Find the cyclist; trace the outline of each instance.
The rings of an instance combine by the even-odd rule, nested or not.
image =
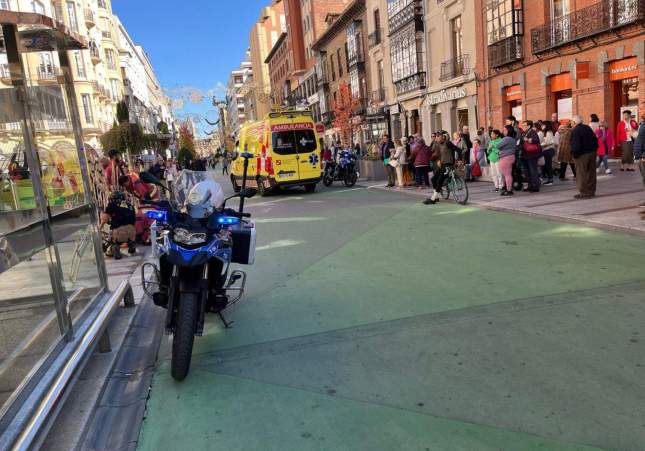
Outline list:
[[[433,150],[431,160],[436,162],[438,167],[432,178],[432,183],[434,190],[432,196],[422,202],[427,205],[437,204],[443,186],[451,168],[454,167],[456,154],[458,159],[462,158],[461,150],[449,140],[449,134],[445,131],[441,131],[437,133]]]

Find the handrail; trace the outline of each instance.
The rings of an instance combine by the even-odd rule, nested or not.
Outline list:
[[[49,368],[45,376],[50,375],[52,383],[44,387],[39,384],[40,391],[34,390],[29,399],[19,410],[32,413],[26,418],[26,414],[16,414],[10,426],[0,437],[0,449],[10,448],[17,451],[25,451],[39,447],[65,400],[69,388],[83,369],[91,352],[100,341],[104,343],[109,341],[106,328],[122,299],[127,308],[134,305],[132,289],[128,280],[124,280],[112,294],[108,301],[96,307],[98,311],[91,322],[87,321],[80,327],[74,339],[67,343],[55,361]]]

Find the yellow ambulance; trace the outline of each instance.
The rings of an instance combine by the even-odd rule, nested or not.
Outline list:
[[[265,195],[270,191],[282,187],[303,186],[307,192],[314,192],[322,177],[321,151],[313,117],[310,111],[289,110],[271,112],[265,116],[264,120],[244,124],[241,128],[237,148],[237,154],[246,151],[254,155],[249,161],[246,186],[257,188],[260,195]],[[236,193],[241,189],[242,182],[244,159],[237,157],[231,167],[231,181]]]

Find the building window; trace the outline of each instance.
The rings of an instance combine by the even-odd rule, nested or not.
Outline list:
[[[112,49],[106,49],[105,52],[106,60],[108,68],[108,69],[112,70],[116,70],[116,65],[115,61],[114,52]]]
[[[31,3],[31,8],[33,13],[41,14],[44,15],[45,13],[45,8],[42,2],[41,2],[37,0],[32,0]]]
[[[337,80],[336,79],[334,61],[334,56],[332,53],[330,56],[330,69],[332,80],[333,81]]]
[[[86,76],[85,67],[82,52],[78,50],[74,52],[74,54],[75,62],[77,70],[77,76],[80,78],[85,78]]]
[[[0,0],[0,9],[9,10],[11,10],[10,4],[9,0]]]
[[[383,60],[379,60],[377,63],[378,82],[379,94],[379,98],[380,100],[384,100],[382,92],[383,92],[385,84],[384,73],[384,65]]]
[[[523,35],[523,19],[522,0],[487,0],[486,11],[487,37],[488,45],[490,45],[515,35]]]
[[[67,2],[67,10],[71,29],[78,32],[78,25],[75,6],[73,2]]]
[[[93,116],[90,95],[88,94],[82,94],[81,96],[85,121],[88,124],[93,124]]]
[[[119,84],[118,80],[114,79],[110,79],[111,88],[112,94],[112,98],[114,101],[118,101],[120,96]]]
[[[463,40],[462,25],[461,16],[458,16],[450,21],[451,27],[452,53],[453,58],[458,58],[462,56],[463,52]]]
[[[98,0],[98,7],[100,8],[107,9],[106,6],[106,1],[104,0]]]
[[[413,33],[403,33],[392,38],[391,43],[391,60],[393,81],[396,82],[409,77],[419,72],[421,65],[418,56],[416,35]]]
[[[338,69],[339,78],[343,76],[343,68],[341,62],[341,49],[337,49],[337,53]]]

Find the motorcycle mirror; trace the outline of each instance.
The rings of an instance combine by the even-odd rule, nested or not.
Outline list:
[[[240,194],[241,197],[248,198],[252,198],[256,196],[258,192],[257,189],[253,188],[245,188]]]

